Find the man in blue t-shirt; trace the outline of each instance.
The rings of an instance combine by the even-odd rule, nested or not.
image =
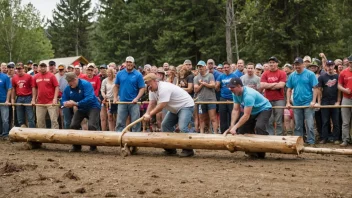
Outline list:
[[[294,109],[294,114],[295,124],[294,135],[301,136],[303,137],[304,120],[305,120],[308,128],[307,135],[307,142],[310,146],[315,144],[314,126],[314,106],[316,105],[316,101],[318,89],[318,81],[314,73],[306,69],[303,64],[303,58],[297,57],[294,61],[294,66],[296,71],[291,74],[286,84],[287,88],[287,94],[286,107],[288,108],[292,107],[290,102],[292,93],[293,90],[293,106],[309,106],[312,108],[306,108]]]
[[[12,86],[10,79],[7,74],[1,73],[0,74],[0,103],[6,103],[4,104],[10,105],[10,98]],[[4,140],[8,140],[9,130],[9,106],[8,106],[2,105],[4,106],[0,106],[1,120],[2,126],[1,124],[0,130],[1,128],[0,134],[0,138]]]
[[[232,113],[231,124],[229,128],[224,134],[230,133],[234,135],[237,134],[244,134],[248,133],[250,134],[267,135],[269,134],[267,130],[266,125],[269,121],[272,111],[272,106],[268,100],[265,97],[255,90],[249,87],[244,86],[240,78],[236,77],[231,79],[228,85],[229,88],[233,94],[234,107]],[[247,153],[252,157],[264,158],[266,153]],[[244,108],[244,113],[242,117],[236,122],[240,115],[240,111],[242,105]]]
[[[121,132],[126,126],[126,121],[129,114],[132,122],[140,118],[140,113],[139,106],[137,103],[144,93],[145,89],[145,85],[142,74],[138,71],[134,69],[134,59],[131,55],[126,58],[126,68],[118,73],[115,80],[114,95],[114,104],[118,101],[125,102],[131,102],[134,104],[118,104],[118,116],[116,126],[116,131]],[[141,127],[140,122],[132,127],[132,132],[139,132]]]
[[[220,91],[220,101],[232,101],[233,99],[232,93],[227,86],[231,79],[235,77],[237,77],[237,75],[233,73],[232,72],[230,65],[228,62],[224,62],[223,65],[223,74],[219,76],[216,80],[216,91]],[[220,104],[219,106],[220,126],[221,133],[223,133],[229,128],[231,120],[231,115],[233,108],[233,104]]]
[[[245,72],[243,71],[245,71],[244,66],[245,63],[243,59],[239,59],[237,62],[237,70],[233,72],[239,77],[243,76]]]

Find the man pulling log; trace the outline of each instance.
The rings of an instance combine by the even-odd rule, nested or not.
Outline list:
[[[71,129],[75,129],[77,130],[81,128],[81,123],[84,118],[88,118],[88,130],[96,131],[99,127],[99,115],[101,107],[97,98],[94,93],[94,89],[90,82],[78,78],[74,72],[70,72],[66,74],[66,79],[69,85],[65,89],[62,96],[62,103],[65,108],[77,108],[77,110],[74,114],[70,127]],[[81,145],[74,145],[70,152],[81,152]],[[97,150],[96,146],[90,146],[90,151],[95,151]]]
[[[244,86],[240,78],[236,77],[231,79],[228,85],[229,88],[233,94],[234,107],[233,107],[231,119],[231,124],[228,130],[226,130],[224,134],[225,136],[229,133],[234,134],[249,134],[268,135],[266,125],[269,121],[271,114],[272,110],[272,106],[268,100],[265,97],[255,90],[249,87]],[[265,152],[260,152],[256,153],[246,153],[251,157],[261,158],[265,158]],[[242,117],[239,119],[241,112],[241,107],[244,108]],[[239,121],[236,123],[237,120]]]
[[[179,129],[183,132],[188,133],[189,131],[188,125],[191,121],[193,115],[194,107],[194,102],[190,95],[184,90],[178,86],[171,83],[159,81],[158,82],[156,74],[150,73],[143,78],[149,88],[149,99],[150,101],[146,112],[144,115],[144,119],[148,121],[151,116],[155,115],[163,110],[165,107],[168,111],[161,125],[162,132],[173,132],[175,129],[175,127],[178,123]],[[193,149],[183,149],[179,156],[184,157],[189,157],[194,155]],[[177,149],[165,149],[164,154],[169,155],[173,155],[177,153]]]

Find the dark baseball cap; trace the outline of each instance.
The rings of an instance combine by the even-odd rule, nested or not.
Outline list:
[[[302,64],[303,63],[303,59],[300,57],[296,57],[294,61],[294,65],[295,63],[299,63]]]
[[[348,61],[351,62],[352,62],[352,55],[348,57]]]
[[[243,86],[242,80],[238,77],[234,77],[236,78],[232,78],[227,86],[228,87],[230,88],[235,87],[238,85],[239,85]]]
[[[278,63],[279,62],[277,58],[274,56],[271,57],[267,60],[270,61],[274,61]]]
[[[99,66],[101,67],[99,68],[103,69],[107,69],[107,65],[103,64]]]
[[[56,65],[55,61],[49,61],[49,66],[53,66]]]
[[[327,60],[326,65],[335,65],[334,61],[330,60]]]
[[[30,60],[26,63],[29,64],[33,64],[33,62],[34,61]]]

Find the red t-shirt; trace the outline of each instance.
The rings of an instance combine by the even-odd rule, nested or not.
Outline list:
[[[349,88],[351,91],[352,92],[352,76],[352,72],[349,67],[347,68],[342,71],[341,72],[338,79],[338,83],[342,85],[345,88]],[[352,94],[351,92],[351,94],[349,94],[343,93],[343,97],[352,99]]]
[[[37,89],[37,103],[40,104],[52,104],[53,98],[54,100],[55,88],[59,86],[58,82],[56,78],[53,73],[47,72],[44,74],[40,73],[36,74],[33,78],[33,87],[36,87]]]
[[[79,73],[81,74],[78,76],[78,78],[83,79],[87,78],[87,75],[83,73]]]
[[[93,87],[95,95],[98,97],[99,96],[99,92],[101,87],[101,83],[100,79],[98,75],[94,75],[92,78],[88,78],[88,76],[83,77],[82,79],[83,79],[91,83]]]
[[[22,76],[17,75],[19,74],[14,75],[12,79],[12,85],[16,92],[16,96],[28,96],[32,94],[32,76],[26,73]]]
[[[273,72],[271,71],[265,71],[262,76],[261,78],[261,82],[272,83],[286,82],[287,80],[287,76],[285,72],[279,69]],[[282,89],[273,90],[269,89],[265,89],[264,95],[269,101],[282,100],[284,99],[284,88],[280,88]]]

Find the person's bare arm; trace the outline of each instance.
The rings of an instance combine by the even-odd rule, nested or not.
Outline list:
[[[187,88],[182,88],[189,93],[192,93],[193,91],[193,83],[188,83],[188,84]]]
[[[11,90],[11,103],[15,103],[15,100],[16,90],[14,86]]]
[[[285,87],[286,83],[284,82],[278,82],[280,83],[276,83],[271,89],[273,90],[277,89],[281,89]]]
[[[119,85],[117,84],[116,83],[113,89],[114,101],[114,103],[118,102],[118,99]]]
[[[318,93],[318,89],[319,88],[315,87],[313,89],[313,96],[310,106],[313,107],[314,107],[314,106],[316,103],[316,101]]]
[[[286,100],[286,107],[288,108],[292,107],[291,106],[290,100],[291,101],[292,90],[293,89],[289,88],[287,90],[286,97],[287,95]]]
[[[234,135],[235,134],[237,133],[237,129],[239,128],[246,123],[249,119],[252,111],[252,107],[244,107],[244,113],[243,115],[235,125],[231,128],[229,132]]]
[[[34,87],[32,89],[32,102],[31,102],[33,106],[36,102],[37,96],[37,89],[38,88]]]
[[[347,88],[344,88],[339,82],[338,87],[338,88],[342,93],[349,94],[351,93],[351,90]]]
[[[206,87],[211,89],[215,89],[215,81],[211,81],[208,83],[207,83],[203,81],[204,82],[201,82],[202,85]]]
[[[139,102],[138,101],[143,95],[145,91],[145,90],[144,86],[143,88],[140,88],[137,97],[136,95],[136,99],[135,97],[132,102],[135,103]]]
[[[220,91],[220,82],[218,81],[216,81],[215,89],[216,91]]]
[[[264,82],[260,82],[260,87],[263,89],[271,89],[278,83],[270,83]]]

